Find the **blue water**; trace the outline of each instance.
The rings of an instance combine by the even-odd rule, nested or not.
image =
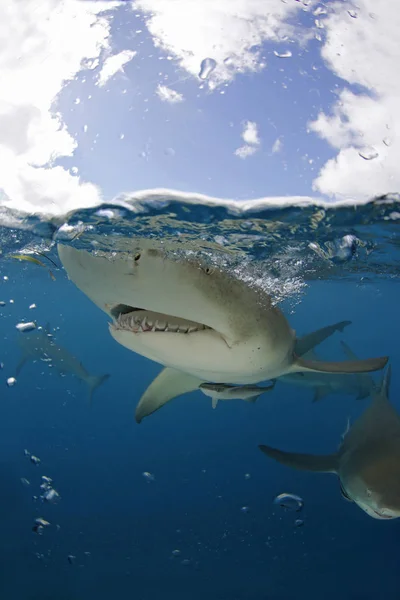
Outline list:
[[[336,451],[349,416],[353,420],[368,406],[369,400],[356,401],[354,397],[333,395],[312,404],[313,391],[278,382],[274,391],[261,397],[255,404],[237,401],[219,403],[216,411],[200,390],[176,399],[137,425],[134,419],[135,404],[162,367],[119,346],[108,333],[107,318],[68,280],[62,268],[54,269],[55,282],[44,267],[7,258],[7,254],[43,243],[59,265],[54,242],[60,234],[57,226],[47,224],[48,233],[42,239],[27,231],[3,228],[3,255],[0,265],[0,300],[7,302],[0,310],[2,372],[0,458],[2,534],[0,548],[0,598],[18,600],[155,599],[260,600],[288,598],[360,599],[373,598],[398,599],[400,580],[399,546],[400,522],[375,520],[341,497],[337,476],[293,471],[266,458],[257,447],[263,443],[297,452],[330,453]],[[400,411],[398,366],[400,362],[398,309],[399,297],[395,228],[377,217],[381,208],[371,206],[355,212],[351,222],[335,216],[341,235],[356,232],[360,240],[375,247],[371,254],[359,253],[343,262],[315,263],[304,278],[305,287],[296,287],[280,305],[298,335],[345,319],[353,322],[343,333],[336,333],[320,347],[320,354],[342,359],[339,342],[343,338],[360,357],[389,355],[394,369],[389,398]],[[79,358],[90,373],[112,375],[95,393],[90,407],[85,385],[70,375],[61,376],[43,363],[27,363],[13,387],[7,387],[6,378],[13,376],[20,357],[15,326],[18,321],[35,319],[39,325],[51,324],[57,343]],[[300,254],[307,239],[316,239],[310,228],[286,235],[283,218],[280,240],[246,227],[256,238],[235,241],[261,274],[271,268],[266,258],[269,241],[269,260],[297,241]],[[212,236],[241,228],[240,222],[222,223],[226,213],[205,207],[189,214],[185,231],[199,237],[205,233],[201,223],[212,223]],[[275,495],[288,491],[304,498],[302,513],[287,512],[272,503]],[[53,505],[38,500],[42,475],[49,476],[62,499]],[[35,518],[41,516],[51,523],[40,536],[32,531]],[[156,237],[154,223],[144,221],[135,228],[149,237]],[[323,223],[319,231],[321,240],[338,237]],[[127,234],[127,223],[112,222],[113,233]],[[97,227],[100,242],[111,245],[102,224]],[[25,448],[42,460],[36,467],[24,453]],[[92,231],[73,243],[84,246],[96,232]],[[302,222],[298,210],[287,217],[286,222]],[[261,212],[257,216],[261,224],[274,221]],[[142,472],[154,474],[154,481],[147,481]],[[305,521],[301,528],[293,524],[298,517]],[[170,223],[159,233],[167,238]],[[85,216],[88,223],[97,220],[93,214]],[[157,212],[169,216],[167,206]],[[21,478],[29,479],[30,486],[23,486]]]

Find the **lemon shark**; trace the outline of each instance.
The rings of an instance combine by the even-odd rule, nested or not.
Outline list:
[[[40,327],[28,333],[18,333],[18,341],[22,354],[16,369],[17,378],[25,364],[30,360],[35,361],[40,360],[51,365],[62,374],[69,373],[75,376],[86,384],[88,388],[90,402],[92,401],[93,391],[109,378],[109,374],[101,375],[94,375],[89,373],[78,359],[67,350],[56,343],[50,329],[49,323],[45,328]]]
[[[286,373],[305,372],[353,373],[380,370],[386,365],[387,357],[338,362],[307,361],[295,354],[296,335],[281,310],[273,304],[271,297],[264,290],[252,286],[221,269],[208,266],[196,258],[174,259],[163,250],[142,246],[135,248],[132,241],[132,250],[128,252],[107,252],[94,254],[62,244],[58,245],[59,257],[69,277],[77,287],[111,318],[109,328],[111,336],[121,345],[166,367],[147,389],[136,409],[136,421],[158,409],[170,399],[197,388],[200,382],[239,384],[252,384],[278,377]]]
[[[216,408],[220,400],[228,400],[239,399],[254,403],[260,395],[273,389],[276,381],[272,385],[262,388],[249,384],[245,384],[233,386],[225,383],[216,383],[199,378],[170,367],[165,367],[144,392],[138,403],[135,414],[135,418],[138,423],[145,417],[150,415],[172,399],[198,389],[212,399],[212,408]],[[321,343],[336,331],[342,331],[351,321],[341,321],[341,322],[322,328],[295,340],[295,354],[299,357],[310,352],[311,348]],[[292,374],[296,376],[301,374]]]
[[[354,502],[371,517],[378,519],[392,519],[400,517],[400,417],[388,399],[391,370],[389,365],[380,389],[373,392],[373,397],[370,405],[351,427],[345,431],[342,442],[337,453],[329,455],[315,455],[286,452],[264,445],[259,446],[262,452],[284,465],[302,470],[325,473],[334,473],[339,477],[342,494],[347,499]]]
[[[309,372],[311,373],[292,373],[281,376],[278,380],[284,383],[310,388],[314,390],[314,403],[331,394],[350,395],[354,396],[359,400],[369,397],[375,388],[375,383],[371,376],[365,373],[351,374],[341,374],[319,373]],[[357,360],[357,357],[347,344],[341,340],[341,346],[347,357],[351,360]],[[303,356],[303,358],[314,361],[318,359],[317,353],[313,349],[307,351]]]

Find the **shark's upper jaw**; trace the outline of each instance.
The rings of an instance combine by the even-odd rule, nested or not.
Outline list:
[[[122,330],[131,332],[134,334],[154,332],[166,332],[182,334],[191,334],[199,331],[212,330],[212,328],[204,324],[173,316],[123,304],[119,304],[108,308],[113,321],[112,328],[116,330]]]

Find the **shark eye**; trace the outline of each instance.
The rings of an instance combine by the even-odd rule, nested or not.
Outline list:
[[[372,491],[369,489],[367,489],[366,492],[368,497],[371,497],[372,495]]]
[[[212,267],[206,266],[202,268],[204,269],[203,270],[207,275],[212,273],[213,270]]]
[[[139,261],[141,257],[141,253],[140,252],[136,254],[135,253],[134,260],[135,262]]]

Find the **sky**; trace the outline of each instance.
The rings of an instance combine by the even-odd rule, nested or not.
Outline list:
[[[48,0],[19,0],[19,3],[0,3],[0,203],[25,212],[55,216],[76,208],[90,207],[139,190],[165,188],[236,200],[257,198],[302,196],[332,201],[369,199],[375,195],[400,191],[400,133],[399,14],[397,0],[357,0],[357,4],[344,0],[322,3],[311,0],[138,0],[134,1]]]

